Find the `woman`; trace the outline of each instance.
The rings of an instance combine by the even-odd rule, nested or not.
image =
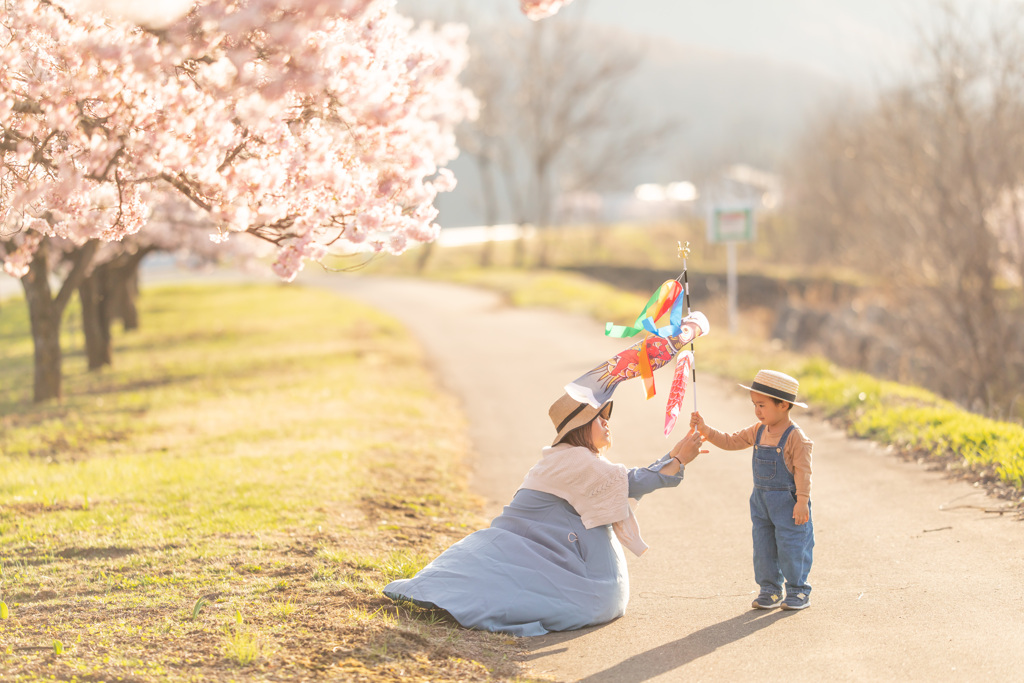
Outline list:
[[[608,421],[613,407],[610,400],[598,409],[563,395],[548,411],[557,433],[551,447],[543,449],[541,459],[528,473],[512,501],[487,529],[479,530],[453,545],[411,579],[396,580],[384,588],[384,594],[396,601],[409,601],[423,607],[445,609],[464,627],[532,636],[604,623],[623,615],[628,601],[628,577],[623,545],[639,556],[647,549],[629,502],[659,488],[678,486],[683,477],[683,466],[698,456],[702,439],[699,433],[690,433],[650,467],[629,469],[600,455],[612,444]]]

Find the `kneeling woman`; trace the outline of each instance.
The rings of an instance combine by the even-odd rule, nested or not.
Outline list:
[[[413,578],[393,581],[382,592],[393,600],[411,602],[423,607],[445,609],[464,627],[532,636],[604,623],[624,614],[629,595],[627,567],[622,545],[638,556],[647,550],[628,499],[638,499],[656,489],[677,486],[683,479],[683,466],[698,456],[702,439],[699,433],[688,434],[666,455],[647,467],[627,469],[624,465],[612,463],[600,454],[612,444],[608,421],[612,408],[611,400],[598,409],[564,395],[548,409],[557,434],[551,447],[543,448],[541,460],[530,469],[516,495],[487,529],[479,530],[451,546]]]

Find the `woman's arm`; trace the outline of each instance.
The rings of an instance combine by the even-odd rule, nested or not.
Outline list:
[[[629,497],[638,500],[644,495],[660,488],[678,486],[683,478],[683,473],[677,461],[673,459],[669,453],[646,467],[632,468],[628,470]]]
[[[643,468],[633,468],[628,471],[629,491],[629,497],[638,500],[644,495],[660,488],[677,486],[683,480],[683,466],[693,460],[701,453],[706,453],[706,450],[700,450],[700,446],[703,440],[699,433],[691,432],[676,444],[670,452],[647,467]]]

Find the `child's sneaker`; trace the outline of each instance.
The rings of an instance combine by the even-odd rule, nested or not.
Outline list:
[[[782,603],[780,607],[784,610],[801,610],[807,608],[809,605],[809,596],[803,592],[792,595],[788,595]]]
[[[762,593],[752,603],[752,608],[769,610],[779,606],[782,596],[778,594],[768,594]]]

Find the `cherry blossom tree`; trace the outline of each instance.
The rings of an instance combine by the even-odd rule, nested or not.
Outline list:
[[[32,313],[37,355],[36,400],[59,396],[59,380],[40,376],[40,361],[59,367],[59,318],[70,294],[87,274],[97,241],[117,241],[143,230],[153,207],[170,195],[182,196],[210,217],[218,242],[245,231],[276,246],[275,273],[289,281],[308,259],[321,259],[335,246],[365,243],[371,250],[401,253],[412,243],[432,240],[437,235],[435,195],[452,187],[454,178],[442,167],[456,155],[453,126],[473,112],[474,100],[456,79],[465,61],[465,31],[459,28],[418,27],[393,12],[390,2],[309,0],[284,8],[269,0],[199,2],[181,20],[162,28],[145,28],[50,0],[28,0],[8,5],[0,16],[0,150],[0,221],[6,272],[22,279]],[[82,249],[56,297],[47,289],[52,265],[50,237]]]
[[[200,0],[183,19],[149,30],[87,10],[110,7],[139,22],[156,15],[163,25],[188,4],[180,0],[147,8],[116,0],[79,0],[66,7],[55,0],[31,0],[8,7],[2,20],[7,36],[0,84],[8,95],[0,103],[0,121],[4,122],[3,224],[9,230],[50,234],[81,242],[88,238],[119,239],[142,228],[149,206],[146,194],[167,184],[210,213],[224,234],[248,230],[281,248],[276,270],[285,279],[293,278],[305,259],[322,257],[325,243],[369,241],[375,251],[402,252],[410,241],[428,241],[437,234],[433,197],[452,186],[453,177],[439,168],[456,154],[450,127],[468,114],[471,100],[455,79],[465,62],[465,32],[414,30],[380,0],[305,0],[283,7],[273,0]],[[4,264],[10,274],[24,275],[36,239],[19,239]],[[566,0],[521,0],[522,10],[533,19],[555,14]],[[301,174],[281,171],[302,166]]]
[[[392,0],[210,0],[139,3],[126,0],[21,0],[4,4],[0,16],[0,244],[6,272],[23,280],[36,347],[36,401],[60,396],[59,320],[72,292],[88,275],[99,243],[122,240],[143,230],[152,209],[169,195],[182,196],[210,217],[218,243],[244,231],[276,246],[275,272],[285,280],[293,279],[307,260],[320,260],[335,248],[362,245],[379,252],[401,253],[410,245],[437,237],[435,196],[452,188],[455,179],[444,167],[456,154],[453,126],[474,112],[474,99],[456,80],[466,60],[464,28],[418,26],[395,14]],[[553,14],[569,0],[521,0],[521,9],[533,20]],[[64,281],[55,296],[49,286],[59,254],[68,254]]]

